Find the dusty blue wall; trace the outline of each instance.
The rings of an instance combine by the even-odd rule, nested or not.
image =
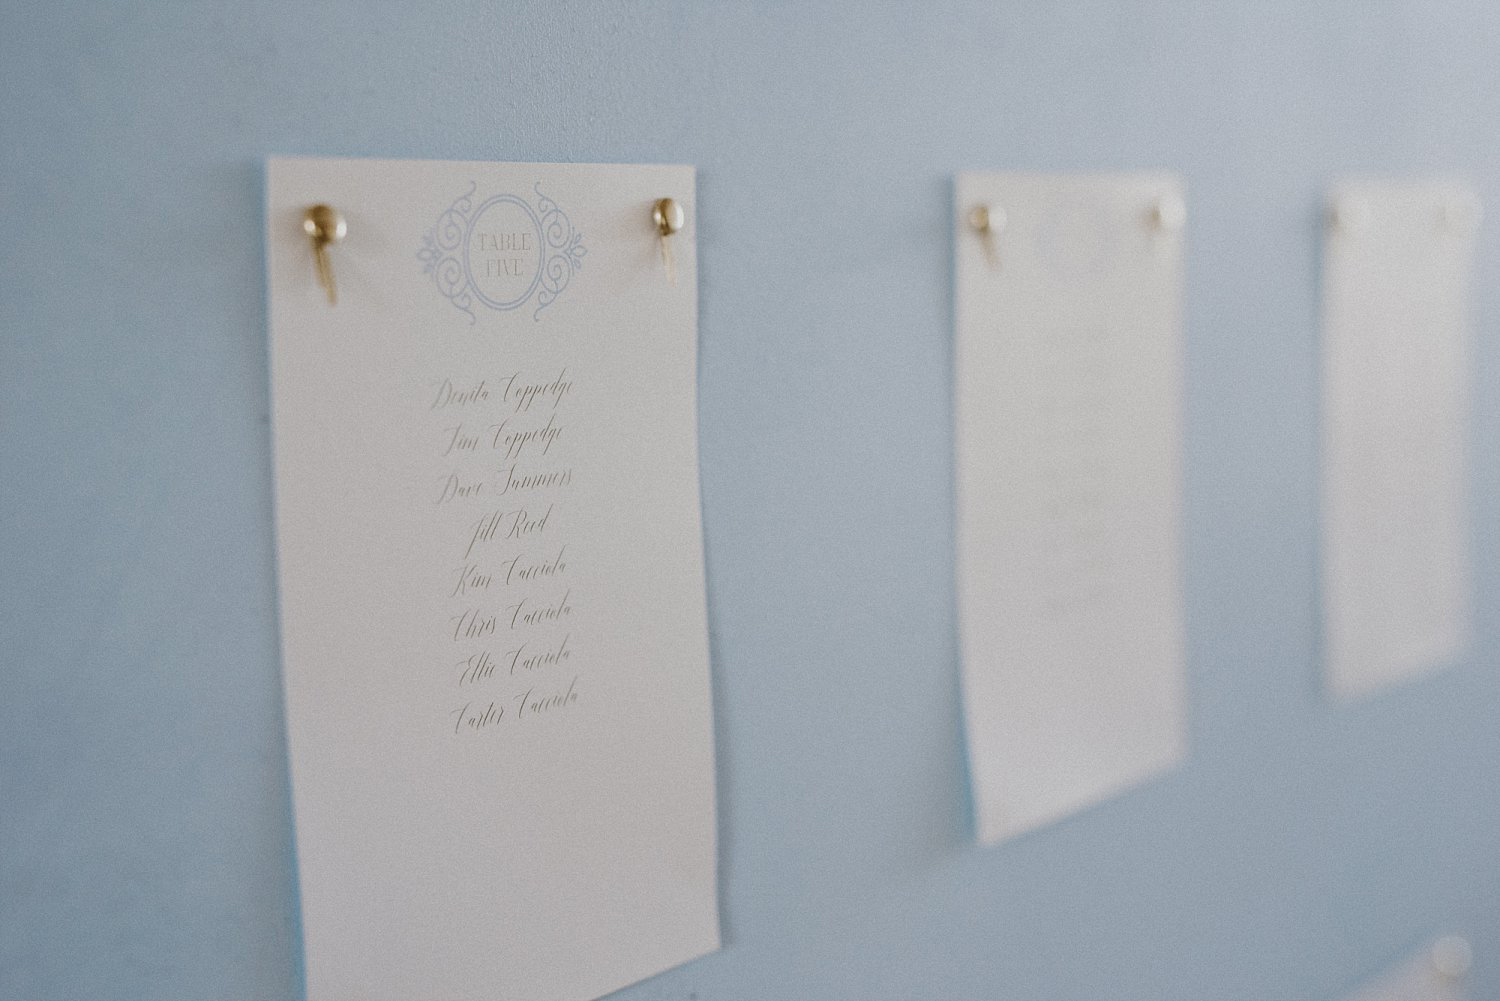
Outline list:
[[[694,163],[701,169],[701,445],[722,807],[725,951],[621,994],[622,999],[1317,999],[1331,998],[1440,929],[1474,938],[1481,998],[1500,996],[1500,359],[1496,223],[1481,242],[1474,467],[1479,649],[1451,671],[1343,709],[1318,694],[1315,556],[1317,204],[1324,182],[1342,172],[1467,174],[1500,216],[1500,7],[1482,0],[1240,4],[1129,2],[693,5],[664,3],[25,3],[3,0],[0,20],[0,997],[20,999],[297,999],[302,986],[274,611],[261,200],[264,155],[275,153]],[[958,721],[953,588],[950,175],[963,168],[1145,168],[1180,169],[1189,189],[1186,503],[1193,758],[1178,774],[996,850],[972,847]]]

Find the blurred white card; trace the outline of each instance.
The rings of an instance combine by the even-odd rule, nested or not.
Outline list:
[[[1329,689],[1341,696],[1356,696],[1454,662],[1469,642],[1470,608],[1467,545],[1465,434],[1468,409],[1469,292],[1478,204],[1473,192],[1459,186],[1353,181],[1335,186],[1325,247],[1322,298],[1322,573],[1324,656]]]
[[[1467,976],[1471,959],[1468,943],[1463,939],[1454,937],[1441,939],[1374,979],[1346,997],[1345,1001],[1464,1001],[1468,997]]]
[[[957,181],[956,400],[959,600],[965,708],[979,837],[991,842],[1054,821],[1176,765],[1185,752],[1184,636],[1181,567],[1181,323],[1183,202],[1178,179],[1167,175],[962,174]],[[976,230],[975,208],[989,209],[989,235]]]
[[[714,773],[696,441],[696,286],[692,168],[290,159],[269,162],[267,207],[276,491],[284,669],[309,1001],[526,998],[543,1001],[590,1000],[718,947]],[[303,210],[323,201],[345,213],[349,233],[329,254],[339,301],[332,307],[318,285]],[[672,238],[677,283],[668,284],[650,211],[663,195],[685,206],[687,227]]]

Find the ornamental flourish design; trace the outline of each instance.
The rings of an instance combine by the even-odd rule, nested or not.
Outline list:
[[[536,185],[534,202],[506,192],[480,200],[476,197],[477,184],[472,181],[469,189],[440,214],[416,255],[440,293],[474,322],[476,306],[504,312],[534,304],[534,320],[565,291],[574,274],[581,270],[586,248],[566,213]]]

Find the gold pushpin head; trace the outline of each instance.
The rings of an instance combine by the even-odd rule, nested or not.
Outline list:
[[[343,216],[335,209],[325,204],[318,204],[308,208],[304,214],[303,227],[312,244],[320,284],[327,294],[330,304],[336,304],[336,287],[327,249],[331,244],[341,241],[347,235],[347,224]]]
[[[681,230],[685,223],[685,213],[681,205],[671,198],[657,199],[653,206],[652,216],[654,225],[658,233],[662,259],[670,284],[675,285],[675,273],[669,238]]]
[[[653,220],[660,236],[665,237],[675,234],[681,230],[685,222],[685,214],[681,205],[671,198],[662,198],[655,202],[653,208]]]

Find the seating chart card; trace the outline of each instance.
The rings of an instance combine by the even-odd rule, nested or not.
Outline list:
[[[1181,528],[1181,317],[1183,201],[1176,178],[1162,175],[1091,176],[964,173],[956,184],[956,416],[958,591],[966,721],[979,837],[988,843],[1056,820],[1174,766],[1185,754],[1185,719]]]
[[[309,1001],[526,998],[532,1001],[585,1001],[718,948],[714,768],[697,457],[694,171],[681,167],[276,159],[269,163],[267,203],[271,368],[284,674]],[[348,236],[324,249],[338,304],[324,293],[303,214],[321,202],[343,214]],[[676,282],[669,282],[651,209],[664,196],[685,209],[685,227],[670,237]]]
[[[1335,187],[1324,251],[1322,298],[1322,590],[1324,660],[1328,686],[1336,696],[1355,697],[1451,663],[1467,648],[1470,630],[1465,444],[1468,409],[1469,289],[1479,208],[1475,194],[1459,185],[1352,181]]]

